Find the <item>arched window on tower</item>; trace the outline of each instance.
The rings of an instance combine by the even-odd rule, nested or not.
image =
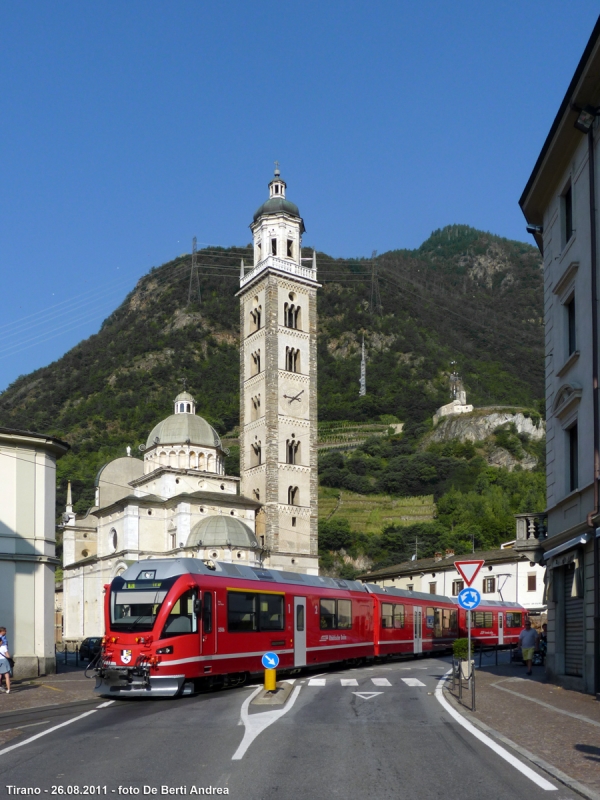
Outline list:
[[[187,413],[191,413],[191,407],[190,403],[187,403],[186,406],[186,411]]]
[[[286,440],[286,462],[289,464],[300,464],[300,442],[294,438]]]
[[[212,469],[213,456],[210,454],[207,455],[206,464],[206,471],[210,472]]]
[[[292,348],[290,347],[286,347],[286,360],[285,369],[288,371],[298,373],[300,372],[300,353],[299,349]]]
[[[185,411],[185,405],[184,403],[180,403],[180,405],[179,409],[180,413],[186,412]]]
[[[251,466],[253,467],[261,465],[262,461],[262,446],[260,441],[257,440],[251,444]]]
[[[294,244],[292,239],[288,239],[287,242],[287,256],[288,258],[292,258],[294,257],[293,248],[293,244]]]
[[[275,256],[277,255],[277,239],[272,237],[271,242],[271,254]]]
[[[205,463],[205,458],[204,453],[199,453],[198,456],[198,469],[202,471],[204,471]]]
[[[253,303],[254,303],[253,307],[250,312],[250,333],[253,333],[261,328],[261,324],[262,308],[258,303],[258,297],[255,297]]]
[[[290,486],[288,489],[288,505],[295,506],[299,506],[299,491],[298,487]]]
[[[251,398],[251,421],[257,420],[261,415],[261,405],[260,394],[259,394]]]
[[[251,354],[251,374],[252,376],[260,373],[261,369],[261,357],[260,348],[258,350]]]

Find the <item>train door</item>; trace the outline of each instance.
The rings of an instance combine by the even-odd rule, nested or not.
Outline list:
[[[502,612],[498,612],[498,644],[500,645],[504,644],[504,616]]]
[[[413,651],[416,655],[422,653],[422,607],[414,607],[413,626],[414,634]]]
[[[294,597],[294,666],[299,667],[306,666],[306,597]]]
[[[216,653],[216,640],[215,599],[213,593],[209,591],[204,591],[202,595],[202,649],[201,651],[203,655],[211,655]]]

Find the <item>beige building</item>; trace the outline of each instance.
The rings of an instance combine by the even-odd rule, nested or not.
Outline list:
[[[265,562],[270,568],[318,574],[317,531],[318,480],[317,473],[317,336],[316,292],[318,287],[315,255],[305,267],[301,254],[301,240],[304,224],[297,207],[286,198],[286,186],[277,169],[269,187],[270,197],[256,212],[251,227],[254,245],[254,266],[246,272],[243,263],[240,278],[240,326],[242,339],[240,351],[240,438],[242,493],[263,504],[265,519],[264,545],[269,554]]]
[[[257,539],[257,524],[260,531],[260,504],[239,494],[240,478],[224,475],[224,450],[218,434],[205,420],[195,414],[195,399],[185,391],[174,400],[174,413],[156,425],[149,435],[141,459],[129,455],[112,460],[100,470],[96,478],[95,506],[79,519],[73,512],[69,494],[63,534],[63,637],[66,642],[103,634],[103,587],[136,560],[159,557],[189,557],[225,561],[260,567],[266,553]]]
[[[526,556],[515,551],[511,542],[498,549],[457,556],[450,550],[434,554],[434,558],[416,559],[360,576],[360,580],[386,587],[391,586],[406,590],[450,597],[456,597],[465,586],[463,579],[453,563],[458,560],[484,560],[484,564],[472,585],[482,593],[482,601],[516,602],[522,605],[533,615],[541,615],[546,609],[543,596],[545,569],[538,564],[529,561]]]
[[[598,167],[599,149],[598,108],[600,104],[600,19],[585,49],[519,202],[543,256],[546,353],[547,463],[547,529],[526,528],[517,546],[535,559],[542,559],[547,568],[548,622],[548,646],[547,669],[549,676],[566,686],[600,695],[600,587],[599,558],[600,508],[599,495],[600,465],[598,283]]]
[[[17,679],[55,672],[54,632],[55,616],[54,608],[55,568],[60,563],[55,555],[55,517],[56,461],[69,450],[69,445],[53,437],[0,427],[0,624],[6,626],[10,651],[15,661],[15,675]]]

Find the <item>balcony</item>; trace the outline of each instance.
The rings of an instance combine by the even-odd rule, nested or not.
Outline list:
[[[520,553],[526,555],[531,562],[540,563],[543,553],[542,544],[547,537],[547,515],[544,511],[540,513],[527,513],[515,515],[516,523],[516,538],[514,549]]]
[[[247,284],[256,278],[259,274],[268,269],[273,269],[283,273],[316,282],[317,280],[316,268],[309,267],[305,267],[291,259],[284,259],[269,255],[250,270],[240,277],[240,288],[242,288]]]

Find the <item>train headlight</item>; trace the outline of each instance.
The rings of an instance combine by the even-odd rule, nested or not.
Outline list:
[[[167,647],[160,648],[156,650],[157,655],[158,654],[172,654],[173,652],[173,646],[165,646]]]

